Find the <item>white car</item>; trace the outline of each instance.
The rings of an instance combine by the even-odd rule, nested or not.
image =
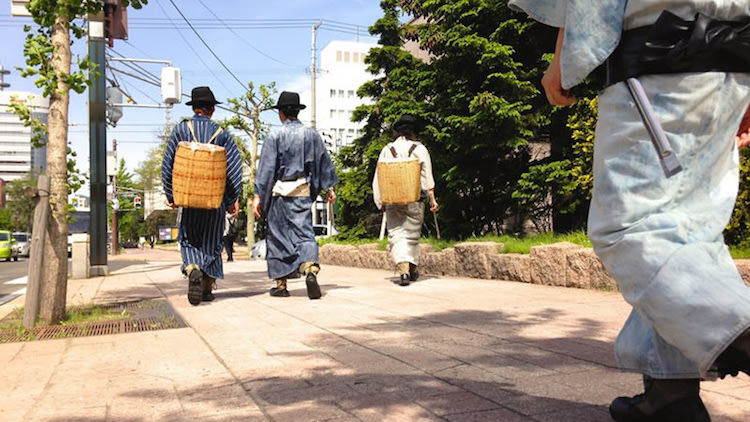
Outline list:
[[[29,233],[21,232],[15,232],[11,235],[16,239],[17,243],[18,252],[19,256],[29,257],[30,253],[31,236]]]

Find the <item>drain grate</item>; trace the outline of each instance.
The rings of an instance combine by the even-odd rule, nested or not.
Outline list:
[[[12,328],[0,329],[0,343],[7,343],[40,340],[128,333],[160,330],[187,327],[166,300],[149,300],[144,300],[98,305],[96,306],[110,314],[120,314],[128,316],[119,319],[88,323],[36,327],[30,330],[23,329],[18,322],[19,316],[12,314],[0,321],[0,326],[13,326],[21,328]]]

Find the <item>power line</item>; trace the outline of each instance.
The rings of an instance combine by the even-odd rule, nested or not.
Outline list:
[[[247,89],[246,85],[234,74],[210,47],[206,42],[195,29],[190,22],[185,16],[174,2],[173,0],[169,0],[170,2],[190,27],[198,38],[215,58],[240,85],[242,87],[243,91]]]
[[[273,57],[260,50],[246,40],[238,34],[219,17],[208,7],[205,4],[202,0],[198,0],[201,5],[210,13],[221,23],[223,24],[226,29],[230,30],[235,36],[252,49],[262,55],[278,63],[286,65],[292,67],[297,67],[294,65],[288,64]]]
[[[199,53],[193,48],[192,44],[187,40],[179,29],[169,16],[164,8],[159,1],[157,3],[159,6],[163,13],[172,24],[177,33],[178,33],[183,41],[195,55],[198,59],[204,66],[213,75],[214,79],[218,81],[227,91],[231,92],[231,90],[224,84],[223,79],[219,78],[214,72],[212,67],[208,66]]]

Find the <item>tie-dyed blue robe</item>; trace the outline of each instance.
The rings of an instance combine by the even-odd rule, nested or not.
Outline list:
[[[618,283],[625,299],[634,308],[615,342],[618,363],[624,368],[658,378],[706,378],[715,359],[738,335],[750,327],[750,289],[744,284],[724,243],[722,233],[732,213],[738,186],[738,154],[734,140],[740,121],[750,101],[750,73],[707,72],[686,74],[644,75],[639,78],[675,152],[685,170],[670,178],[664,176],[655,150],[624,82],[605,88],[599,96],[599,114],[594,152],[594,185],[587,231],[597,254]],[[652,24],[665,9],[691,21],[698,11],[721,20],[741,20],[750,16],[750,0],[510,0],[510,6],[525,11],[539,21],[566,29],[560,58],[563,88],[573,87],[604,61],[619,43],[621,31]]]

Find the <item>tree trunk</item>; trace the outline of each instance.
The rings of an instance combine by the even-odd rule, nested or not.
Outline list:
[[[47,173],[51,180],[50,199],[51,212],[45,241],[44,274],[42,284],[42,295],[40,307],[40,317],[42,324],[48,325],[60,322],[65,317],[67,285],[67,239],[68,231],[66,205],[68,196],[67,179],[67,148],[69,97],[69,87],[62,78],[58,78],[58,87],[50,96],[48,123],[47,162]],[[67,16],[58,16],[52,29],[51,39],[53,47],[52,67],[57,74],[69,74],[71,67],[70,34],[67,25],[69,20]]]
[[[255,242],[255,217],[252,208],[252,194],[254,194],[254,185],[257,169],[257,162],[258,140],[260,129],[260,122],[259,118],[260,110],[258,104],[253,108],[252,115],[253,127],[251,137],[251,148],[250,171],[248,183],[250,191],[248,197],[249,199],[247,203],[248,212],[247,213],[247,231],[248,253]]]

